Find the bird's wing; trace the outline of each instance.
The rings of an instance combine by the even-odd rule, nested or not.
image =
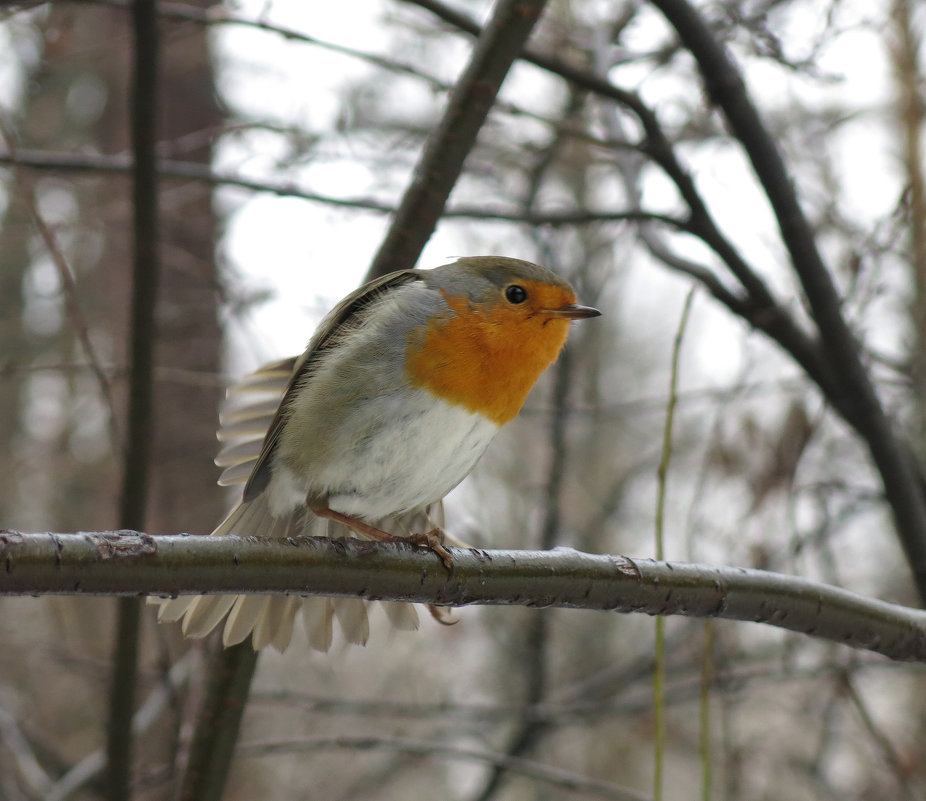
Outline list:
[[[418,279],[420,274],[418,270],[401,270],[367,283],[346,297],[331,310],[321,323],[312,338],[304,354],[293,361],[289,381],[268,428],[262,446],[246,483],[243,495],[244,502],[253,500],[266,488],[271,476],[271,458],[276,448],[287,417],[288,408],[295,394],[306,379],[318,357],[336,340],[337,336],[363,310],[385,292]]]

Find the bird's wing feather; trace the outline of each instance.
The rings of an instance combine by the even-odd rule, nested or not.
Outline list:
[[[291,357],[261,367],[253,373],[241,379],[229,388],[219,416],[220,425],[216,438],[224,445],[216,459],[216,464],[225,468],[218,482],[221,486],[246,482],[252,472],[259,456],[266,433],[275,415],[281,399],[287,387],[298,357]]]

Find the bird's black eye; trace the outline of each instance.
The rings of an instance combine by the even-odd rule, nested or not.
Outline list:
[[[528,294],[525,288],[520,285],[514,284],[509,286],[505,290],[505,296],[508,301],[513,304],[520,304],[525,302],[528,298]]]

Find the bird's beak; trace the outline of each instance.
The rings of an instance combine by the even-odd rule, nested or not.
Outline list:
[[[567,304],[555,309],[550,309],[546,311],[551,317],[570,319],[581,319],[594,317],[602,315],[600,311],[591,307],[574,304]]]

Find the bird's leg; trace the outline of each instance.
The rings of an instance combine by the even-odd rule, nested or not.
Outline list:
[[[421,534],[414,534],[408,537],[402,537],[391,534],[354,517],[340,513],[327,507],[312,508],[313,513],[320,517],[333,520],[346,526],[356,533],[374,540],[384,542],[407,542],[428,547],[438,555],[448,569],[452,569],[452,557],[450,553],[443,545],[443,531],[439,528],[435,528],[428,532]]]
[[[327,507],[312,508],[312,512],[319,517],[329,519],[344,525],[356,533],[374,540],[386,542],[396,541],[398,538],[359,519],[351,516],[340,513]]]

